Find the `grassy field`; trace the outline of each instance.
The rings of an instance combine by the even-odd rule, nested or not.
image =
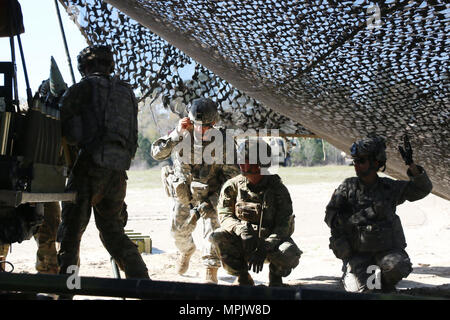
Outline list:
[[[320,167],[280,167],[278,173],[278,174],[286,185],[298,185],[310,183],[325,182],[341,182],[346,178],[354,175],[354,168],[351,166],[322,166]],[[160,169],[155,167],[147,170],[136,170],[128,171],[128,188],[137,189],[141,189],[162,188],[161,175]]]

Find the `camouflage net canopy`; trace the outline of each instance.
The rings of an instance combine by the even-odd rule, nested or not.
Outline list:
[[[230,123],[247,128],[293,128],[285,131],[307,134],[311,132],[343,150],[347,150],[353,141],[374,132],[387,138],[387,173],[397,178],[406,178],[405,166],[397,150],[405,132],[409,135],[413,148],[415,161],[425,167],[434,185],[433,192],[450,200],[449,59],[450,9],[445,1],[321,1],[267,0],[239,1],[109,0],[103,1],[60,0],[69,12],[75,12],[77,21],[89,42],[106,42],[114,46],[121,74],[146,96],[152,97],[161,92],[166,106],[176,109],[176,100],[187,102],[195,95],[211,96],[220,103],[225,124]],[[177,71],[192,63],[191,58],[198,62],[191,80],[183,82]]]
[[[68,12],[75,21],[90,44],[95,44],[100,42],[110,44],[115,52],[117,68],[122,77],[140,92],[140,101],[153,102],[161,98],[163,105],[182,117],[187,115],[186,107],[193,99],[201,97],[209,97],[219,103],[222,124],[228,127],[245,129],[258,128],[278,129],[283,133],[304,136],[313,136],[313,134],[294,121],[264,106],[254,99],[234,87],[148,29],[104,1],[97,0],[83,1],[61,1]]]

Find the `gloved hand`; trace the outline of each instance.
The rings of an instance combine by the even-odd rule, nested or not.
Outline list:
[[[413,152],[409,140],[408,136],[405,133],[404,140],[404,149],[402,146],[398,146],[398,149],[406,165],[410,166],[413,162],[412,156]]]
[[[253,228],[249,222],[247,222],[247,223],[243,228],[240,236],[241,238],[243,248],[246,254],[250,254],[252,252],[256,249],[258,242],[258,238]]]
[[[248,270],[253,270],[253,272],[258,273],[263,269],[264,262],[267,256],[267,252],[264,246],[262,245],[261,245],[251,254],[249,259],[248,262]]]

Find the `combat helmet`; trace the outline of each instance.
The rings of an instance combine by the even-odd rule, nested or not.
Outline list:
[[[193,100],[190,106],[189,111],[189,117],[191,121],[195,124],[202,125],[209,125],[218,120],[218,107],[215,102],[208,98],[199,98],[194,100]]]
[[[111,47],[107,45],[93,45],[87,47],[81,51],[77,57],[78,65],[78,69],[83,76],[85,76],[85,72],[86,66],[91,65],[93,66],[95,71],[103,71],[108,74],[112,73],[114,69],[114,59]]]
[[[364,138],[353,143],[350,149],[352,159],[359,158],[367,156],[371,162],[375,160],[379,162],[379,166],[378,169],[384,166],[384,168],[387,160],[385,139],[380,136],[372,134]]]
[[[239,144],[237,152],[238,156],[238,163],[244,163],[247,161],[251,164],[258,164],[260,167],[265,168],[270,167],[271,165],[272,148],[261,138],[247,137]]]

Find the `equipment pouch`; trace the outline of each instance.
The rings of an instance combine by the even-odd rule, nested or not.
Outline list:
[[[201,182],[196,181],[192,181],[190,187],[190,191],[194,200],[198,202],[202,202],[208,199],[209,187],[209,185]]]
[[[173,192],[174,197],[178,199],[182,204],[186,204],[187,205],[189,204],[191,199],[191,195],[187,181],[184,178],[180,177],[175,177],[172,184]]]
[[[375,225],[357,226],[356,251],[361,252],[377,252],[384,251],[392,249],[393,245],[393,229],[391,225],[379,225],[373,224]]]
[[[262,206],[258,203],[246,202],[240,201],[242,202],[237,202],[235,206],[235,213],[237,217],[241,220],[247,221],[253,224],[259,225],[262,211]]]
[[[393,238],[395,248],[404,249],[405,249],[407,245],[402,225],[400,219],[396,214],[393,219],[393,234],[394,240]]]
[[[329,247],[333,252],[338,259],[340,259],[344,260],[350,257],[350,256],[352,252],[351,247],[348,241],[343,237],[335,237],[331,236],[329,240],[330,241],[329,246]]]
[[[166,193],[169,197],[172,197],[173,195],[172,189],[173,179],[174,178],[173,174],[174,172],[171,166],[167,165],[161,168],[161,178],[163,185],[163,187]]]

